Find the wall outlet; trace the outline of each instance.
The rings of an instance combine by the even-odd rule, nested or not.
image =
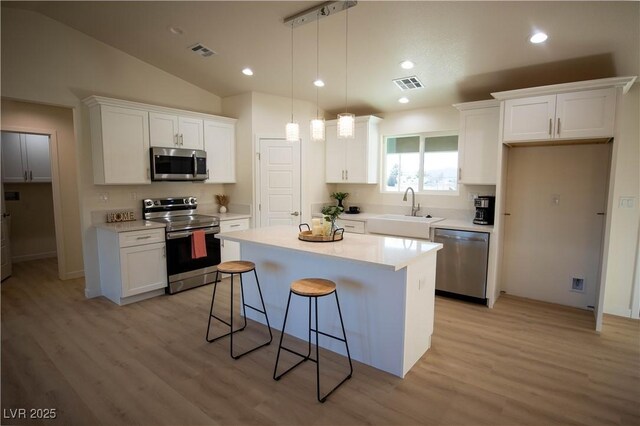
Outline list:
[[[619,207],[622,208],[626,208],[630,209],[634,208],[635,204],[635,197],[620,197],[619,200]]]
[[[469,193],[468,196],[468,200],[472,202],[477,198],[478,198],[479,194],[477,193]]]
[[[552,194],[551,197],[551,205],[554,206],[559,206],[560,204],[560,195],[558,194]]]
[[[578,278],[574,277],[572,280],[571,291],[575,292],[579,292],[583,293],[585,288],[584,282],[584,278]]]
[[[109,193],[107,192],[101,192],[103,193],[99,193],[98,196],[102,203],[107,203],[109,200]]]
[[[138,198],[137,193],[135,192],[131,192],[130,195],[131,200],[137,200]]]

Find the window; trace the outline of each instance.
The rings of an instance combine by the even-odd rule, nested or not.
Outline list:
[[[450,134],[424,134],[385,137],[383,167],[384,172],[382,186],[382,192],[404,192],[409,186],[418,192],[437,193],[450,193],[457,194],[458,188],[458,136]]]

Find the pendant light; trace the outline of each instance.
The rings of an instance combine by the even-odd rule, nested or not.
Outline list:
[[[347,102],[348,60],[348,12],[349,8],[346,8],[345,29],[345,112],[338,114],[337,133],[337,137],[340,139],[350,139],[354,138],[355,130],[355,116],[352,114],[347,112]]]
[[[312,119],[310,123],[310,127],[311,139],[314,141],[325,141],[325,123],[324,119],[319,116],[319,87],[323,87],[322,81],[319,76],[319,31],[320,11],[318,11],[317,22],[317,47],[316,51],[317,55],[316,62],[316,79],[314,83],[316,87],[316,118]]]
[[[290,142],[299,141],[299,126],[297,122],[294,122],[293,115],[294,108],[293,87],[294,83],[293,76],[294,78],[293,69],[294,54],[293,35],[293,21],[291,24],[291,122],[287,123],[285,128],[286,140]]]

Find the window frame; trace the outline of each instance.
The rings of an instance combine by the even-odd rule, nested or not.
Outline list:
[[[383,135],[381,147],[379,190],[380,194],[403,194],[401,190],[395,191],[391,191],[384,189],[386,188],[387,142],[389,138],[412,137],[416,136],[420,138],[419,143],[419,155],[420,159],[419,166],[418,179],[419,183],[418,188],[414,188],[415,194],[433,195],[456,196],[460,195],[460,183],[459,179],[460,161],[460,143],[458,130],[442,130],[444,131],[422,132],[418,132],[402,134]],[[424,190],[424,165],[425,143],[426,139],[430,137],[439,137],[441,136],[458,136],[457,162],[457,166],[458,171],[456,179],[457,185],[455,190]]]

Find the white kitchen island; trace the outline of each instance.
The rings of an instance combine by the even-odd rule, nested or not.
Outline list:
[[[443,245],[426,241],[375,235],[345,234],[343,241],[322,243],[299,241],[297,227],[275,226],[218,234],[218,238],[240,243],[241,259],[255,262],[271,326],[281,330],[290,284],[293,280],[310,277],[330,279],[336,283],[350,351],[353,359],[398,376],[402,378],[430,347],[433,330],[436,254]],[[308,337],[308,299],[293,295],[285,332],[306,341]],[[318,298],[319,330],[334,335],[342,335],[334,296]],[[256,289],[251,276],[245,278],[245,296],[248,303],[259,306]],[[345,355],[344,344],[320,335],[320,346]],[[264,323],[264,317],[248,310],[247,317]]]

